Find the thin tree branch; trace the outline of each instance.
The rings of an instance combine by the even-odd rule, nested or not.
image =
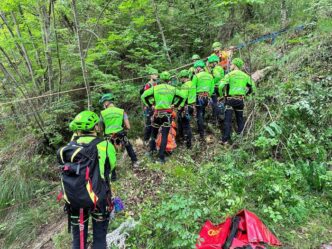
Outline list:
[[[82,44],[80,34],[80,29],[77,10],[76,4],[76,0],[72,0],[72,7],[76,29],[76,36],[77,36],[79,52],[80,56],[81,66],[83,77],[84,82],[86,90],[88,102],[88,109],[90,110],[91,105],[90,92],[90,88],[89,83],[87,79],[87,73],[85,61],[82,49]]]

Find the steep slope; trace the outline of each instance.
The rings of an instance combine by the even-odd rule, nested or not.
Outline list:
[[[285,248],[318,248],[323,243],[332,242],[332,199],[331,148],[332,52],[330,30],[319,24],[295,34],[288,34],[277,39],[273,45],[267,42],[241,50],[238,55],[246,60],[248,69],[254,70],[268,67],[272,68],[266,78],[258,84],[258,93],[252,98],[248,98],[246,104],[246,131],[243,136],[236,137],[231,147],[224,147],[216,143],[215,137],[220,135],[218,130],[210,127],[211,136],[205,148],[196,141],[193,150],[189,151],[180,146],[165,165],[157,165],[144,157],[144,149],[137,143],[142,164],[142,169],[132,171],[126,158],[119,160],[120,179],[113,187],[116,194],[124,200],[126,207],[126,213],[121,214],[112,222],[110,230],[114,229],[129,216],[140,222],[131,233],[127,241],[128,248],[190,248],[194,244],[200,227],[207,218],[217,222],[245,207],[258,214],[283,243]],[[53,236],[45,232],[45,227],[51,227],[63,216],[61,205],[54,202],[59,183],[54,154],[47,154],[41,137],[18,131],[13,127],[6,127],[2,135],[3,141],[13,141],[14,144],[1,143],[2,147],[0,164],[2,189],[0,193],[1,207],[0,248],[22,248],[35,242],[37,246],[42,241],[52,237],[52,241],[44,241],[57,248],[69,248],[70,239],[65,226]],[[133,107],[137,112],[130,116],[138,115],[136,87],[131,85],[127,87],[132,92],[118,103],[127,108]],[[134,119],[133,137],[140,135],[142,123],[139,119]],[[60,119],[63,125],[66,120],[61,115],[66,112],[57,110],[52,119]],[[71,112],[78,111],[72,102],[69,107]],[[66,135],[66,127],[56,127]]]

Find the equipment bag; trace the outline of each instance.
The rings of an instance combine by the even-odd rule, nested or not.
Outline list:
[[[206,222],[200,232],[198,242],[197,240],[196,249],[213,249],[217,248],[226,249],[263,249],[269,246],[281,246],[280,242],[274,234],[268,230],[268,229],[258,217],[253,213],[247,210],[241,210],[232,218],[227,218],[225,222],[214,226],[210,221]]]
[[[59,149],[57,153],[58,162],[60,163],[61,175],[61,181],[63,196],[66,202],[71,208],[76,209],[84,208],[85,209],[95,210],[97,207],[101,207],[105,205],[107,194],[109,191],[109,186],[106,180],[102,179],[100,175],[98,155],[97,144],[103,140],[96,138],[88,144],[78,144],[76,139],[65,146]]]

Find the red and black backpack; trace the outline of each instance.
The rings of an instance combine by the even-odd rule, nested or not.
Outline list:
[[[94,210],[98,207],[100,209],[104,209],[105,205],[107,202],[107,197],[110,191],[108,177],[102,178],[100,174],[97,144],[103,141],[98,138],[96,138],[87,144],[78,143],[76,139],[57,151],[57,159],[60,164],[61,176],[62,193],[67,205],[74,209],[81,209],[79,208]],[[109,160],[106,160],[105,176],[108,176],[109,170]]]

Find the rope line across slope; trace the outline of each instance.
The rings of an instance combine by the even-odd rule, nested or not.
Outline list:
[[[275,38],[281,34],[288,32],[293,29],[293,32],[297,32],[302,30],[306,28],[306,26],[304,25],[300,25],[295,27],[283,29],[279,31],[275,32],[272,32],[268,34],[265,34],[257,38],[245,43],[242,43],[236,46],[235,47],[239,50],[250,45],[260,42],[265,40],[272,39],[272,43],[275,39]],[[52,96],[57,95],[59,95],[85,90],[87,89],[84,87],[79,87],[81,88],[77,88],[58,92],[54,93],[50,93],[32,97],[23,99],[19,99],[11,101],[5,102],[0,103],[0,107],[6,105],[16,103],[43,98]],[[113,83],[120,83],[130,81],[146,78],[148,76],[142,76],[138,77],[126,79],[115,81],[111,83],[108,83],[109,85]],[[170,69],[167,71],[175,71],[184,68],[193,64],[194,63],[189,63],[184,65],[183,65],[176,68]],[[105,83],[97,85],[96,85],[89,87],[91,88],[100,87],[100,85],[104,85]],[[202,58],[205,59],[207,58]]]

